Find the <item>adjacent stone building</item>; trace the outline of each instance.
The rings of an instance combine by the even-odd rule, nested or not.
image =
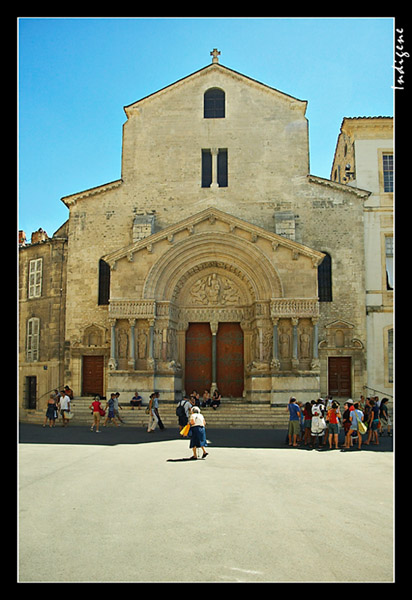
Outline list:
[[[184,391],[219,388],[223,396],[241,397],[250,402],[287,403],[291,394],[303,401],[329,393],[337,397],[359,397],[367,383],[367,329],[365,299],[364,205],[372,192],[309,174],[307,102],[299,100],[221,65],[214,51],[212,64],[124,108],[126,117],[123,130],[121,179],[62,198],[70,213],[67,225],[67,260],[64,264],[65,291],[61,315],[66,327],[59,348],[64,381],[79,395],[140,392],[146,398],[155,388],[165,401],[179,399]],[[26,321],[30,314],[36,317],[37,306],[27,298],[27,282],[22,284],[20,361],[25,374],[38,365],[26,364]],[[48,317],[39,315],[40,345],[47,342]],[[21,269],[27,273],[28,249],[23,247]]]
[[[365,277],[367,328],[367,395],[384,394],[392,397],[393,391],[394,370],[393,366],[394,350],[393,298],[394,292],[394,197],[394,177],[393,119],[389,117],[343,118],[336,148],[331,174],[331,178],[351,186],[367,189],[372,192],[364,203]]]

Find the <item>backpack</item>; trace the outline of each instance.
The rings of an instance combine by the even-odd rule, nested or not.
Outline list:
[[[186,415],[184,406],[185,408],[186,401],[180,401],[176,409],[176,416],[180,417]]]

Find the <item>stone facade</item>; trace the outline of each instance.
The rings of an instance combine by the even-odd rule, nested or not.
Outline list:
[[[330,392],[330,358],[349,358],[350,381],[349,394],[358,398],[366,381],[366,340],[364,218],[363,203],[371,193],[309,174],[308,125],[305,115],[306,102],[287,95],[214,62],[199,71],[125,108],[126,118],[123,129],[121,179],[62,199],[70,211],[68,226],[67,290],[65,311],[66,381],[79,395],[93,391],[84,387],[89,362],[100,357],[101,394],[117,390],[127,395],[137,389],[145,396],[157,388],[167,400],[178,399],[185,390],[188,362],[186,349],[189,324],[208,323],[210,328],[211,386],[219,385],[222,323],[236,324],[243,351],[241,391],[245,400],[285,404],[293,393],[302,401]],[[204,93],[215,88],[224,92],[224,116],[204,117]],[[318,272],[326,255],[331,258],[331,269],[327,275],[332,292],[326,300],[319,299]],[[210,151],[211,185],[202,188],[203,150]],[[224,184],[219,186],[220,155],[226,157],[227,170]],[[111,279],[108,302],[102,301],[101,290]]]

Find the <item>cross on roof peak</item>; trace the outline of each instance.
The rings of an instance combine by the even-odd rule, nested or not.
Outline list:
[[[219,61],[218,56],[222,53],[215,48],[214,48],[212,52],[210,52],[210,55],[213,56],[212,61],[212,63],[218,63]]]

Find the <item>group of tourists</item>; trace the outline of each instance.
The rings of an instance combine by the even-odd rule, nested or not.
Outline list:
[[[54,427],[60,415],[62,419],[63,427],[66,427],[72,415],[71,410],[71,401],[73,398],[73,392],[67,385],[60,391],[56,388],[50,395],[47,404],[46,412],[43,427],[46,427],[47,421],[49,422],[49,426],[50,428]]]
[[[301,446],[339,448],[339,433],[342,429],[344,433],[343,443],[340,447],[344,450],[350,449],[356,441],[357,448],[361,449],[362,443],[379,445],[379,435],[383,435],[385,427],[388,435],[392,435],[391,424],[388,408],[388,398],[368,397],[361,396],[358,403],[349,398],[344,404],[342,413],[339,403],[330,396],[304,403],[298,402],[295,397],[291,397],[288,405],[289,417],[288,440],[290,446],[296,447]],[[363,435],[368,436],[363,443]]]

